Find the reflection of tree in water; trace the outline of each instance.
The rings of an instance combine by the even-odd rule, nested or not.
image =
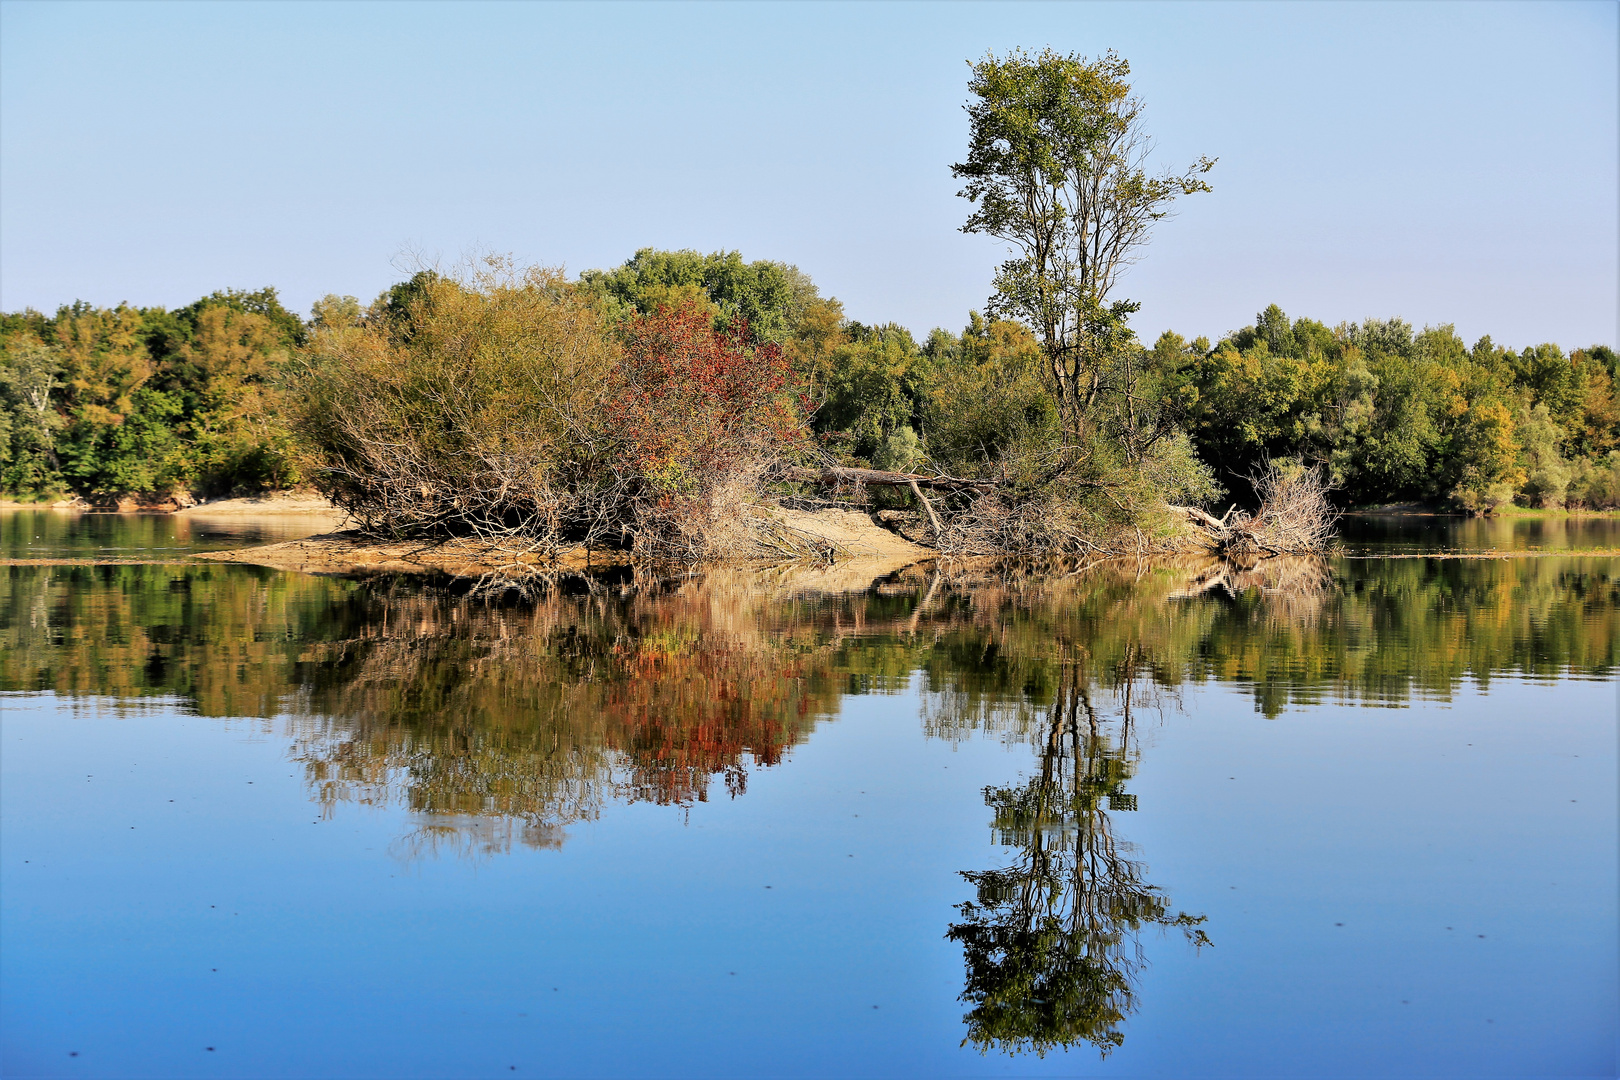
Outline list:
[[[1056,694],[1040,726],[1038,772],[1021,786],[985,789],[997,842],[1015,850],[1014,862],[1001,868],[962,874],[976,888],[976,900],[960,905],[961,918],[946,935],[963,946],[967,976],[961,1000],[969,1005],[966,1039],[981,1049],[1038,1053],[1087,1041],[1106,1054],[1124,1041],[1120,1026],[1135,1007],[1135,982],[1144,960],[1138,935],[1145,926],[1178,927],[1196,947],[1210,943],[1199,925],[1205,917],[1171,912],[1167,896],[1143,880],[1144,865],[1128,857],[1131,846],[1117,839],[1108,810],[1134,810],[1134,797],[1122,789],[1133,772],[1132,694],[1137,690],[1136,652],[1127,651],[1119,689],[1122,708],[1116,725],[1099,718],[1083,662],[1071,657],[1061,665]]]
[[[13,567],[0,599],[0,691],[49,691],[66,700],[260,719],[266,733],[283,728],[324,810],[349,800],[411,809],[415,829],[401,849],[424,852],[556,845],[567,826],[627,799],[682,806],[742,789],[750,770],[782,760],[845,695],[899,688],[923,673],[926,736],[957,740],[989,734],[1044,746],[1079,673],[1052,653],[1054,640],[1082,646],[1092,677],[1114,687],[1128,668],[1138,685],[1170,688],[1212,681],[1248,687],[1264,713],[1330,699],[1398,704],[1416,695],[1447,697],[1468,677],[1610,673],[1620,661],[1620,575],[1613,560],[1570,557],[1494,561],[1418,560],[1326,564],[1272,559],[1245,570],[1201,561],[1060,568],[915,568],[875,581],[857,568],[781,568],[669,581],[653,576],[560,589],[531,606],[487,605],[407,582],[389,586],[222,565]],[[1063,767],[1084,778],[1096,771],[1070,735]],[[1035,805],[1059,805],[1048,790]]]
[[[616,596],[555,594],[528,606],[501,608],[422,592],[390,598],[385,620],[320,660],[295,707],[293,754],[326,811],[343,802],[405,806],[415,812],[418,827],[395,846],[402,854],[471,853],[561,845],[567,825],[596,818],[609,803],[642,801],[682,807],[706,800],[718,785],[733,797],[744,792],[750,767],[774,765],[837,705],[838,689],[824,674],[817,637],[763,625],[758,599],[724,584],[691,584]]]

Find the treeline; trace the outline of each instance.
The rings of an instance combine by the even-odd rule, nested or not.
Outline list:
[[[0,493],[27,501],[58,496],[188,491],[208,495],[288,487],[302,480],[281,399],[287,365],[308,334],[307,323],[280,303],[273,288],[252,292],[227,289],[178,310],[130,307],[100,308],[79,301],[48,316],[32,310],[0,316]]]
[[[328,295],[305,321],[285,311],[272,291],[218,293],[181,310],[73,307],[0,317],[0,490],[24,498],[188,490],[207,495],[312,482],[375,534],[423,536],[473,533],[532,557],[586,542],[684,560],[798,550],[771,507],[836,504],[922,511],[929,543],[944,552],[1044,555],[1202,548],[1246,554],[1319,551],[1331,525],[1324,481],[1349,505],[1418,500],[1483,512],[1512,501],[1543,507],[1620,506],[1620,420],[1613,349],[1466,345],[1447,325],[1418,332],[1399,320],[1328,326],[1268,307],[1253,325],[1214,344],[1168,334],[1146,349],[1128,324],[1141,305],[1117,295],[1121,276],[1180,198],[1209,194],[1214,158],[1149,173],[1150,138],[1125,58],[1017,50],[971,63],[967,156],[949,167],[971,209],[961,228],[1006,244],[984,311],[957,333],[858,323],[793,265],[720,253],[644,249],[618,268],[567,278],[495,259],[448,274],[424,270],[367,304]],[[1260,509],[1215,517],[1200,509],[1230,498]]]
[[[318,483],[402,511],[398,493],[376,490],[379,480],[440,491],[445,507],[417,496],[423,521],[466,499],[470,454],[514,463],[530,495],[543,488],[556,515],[608,519],[581,494],[635,486],[644,512],[673,498],[706,496],[751,449],[751,468],[773,455],[889,470],[921,470],[1035,486],[1052,448],[1070,442],[1037,336],[1021,322],[970,315],[960,333],[937,328],[920,340],[903,326],[853,321],[797,267],[738,255],[643,250],[619,267],[567,281],[555,274],[501,269],[453,278],[427,270],[364,305],[352,297],[325,297],[306,320],[284,309],[273,290],[219,292],[179,310],[71,305],[50,316],[31,311],[0,317],[0,492],[17,499],[186,491],[204,497]],[[1110,353],[1084,463],[1066,466],[1082,488],[1113,484],[1113,503],[1140,503],[1146,494],[1193,503],[1252,498],[1246,482],[1265,462],[1325,466],[1344,506],[1413,501],[1479,511],[1501,506],[1620,507],[1620,403],[1616,352],[1601,344],[1567,353],[1551,343],[1513,351],[1484,338],[1468,347],[1448,325],[1417,331],[1399,319],[1334,326],[1286,316],[1275,304],[1247,327],[1213,344],[1167,332],[1149,349],[1125,335]],[[377,462],[361,444],[412,445],[411,461]],[[1098,522],[1120,517],[1103,497],[1093,497]],[[471,386],[485,396],[472,414],[463,409]],[[500,473],[488,483],[511,490],[517,476]],[[530,445],[517,464],[514,439]],[[908,495],[874,497],[902,506]]]
[[[1614,349],[1600,344],[1566,353],[1554,343],[1513,351],[1483,337],[1469,347],[1448,324],[1416,331],[1399,318],[1328,326],[1306,317],[1292,321],[1274,304],[1251,325],[1215,344],[1166,332],[1152,348],[1152,364],[1164,371],[1201,456],[1229,486],[1239,484],[1264,458],[1323,464],[1330,472],[1343,504],[1364,505],[1413,501],[1483,512],[1511,502],[1533,507],[1620,508],[1620,369]]]

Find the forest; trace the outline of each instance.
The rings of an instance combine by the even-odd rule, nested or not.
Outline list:
[[[1154,174],[1144,164],[1149,143],[1124,59],[1016,51],[973,64],[968,155],[951,169],[972,209],[962,228],[1007,242],[988,302],[957,330],[858,322],[793,264],[721,252],[640,250],[619,266],[570,277],[496,257],[421,270],[371,301],[329,294],[304,318],[284,308],[274,289],[219,291],[179,310],[86,305],[0,315],[0,493],[16,501],[105,500],[129,493],[205,498],[313,485],[378,536],[480,535],[544,553],[584,542],[686,561],[739,553],[763,506],[852,507],[914,515],[929,543],[943,551],[1042,554],[1153,546],[1236,505],[1240,522],[1280,483],[1309,478],[1340,508],[1409,503],[1481,514],[1512,506],[1576,510],[1620,509],[1620,372],[1612,346],[1464,342],[1449,324],[1417,329],[1399,318],[1330,325],[1267,306],[1250,325],[1217,339],[1166,332],[1149,346],[1129,325],[1140,305],[1116,296],[1120,277],[1178,198],[1208,193],[1212,158]]]
[[[1244,498],[1246,479],[1266,458],[1326,466],[1345,507],[1412,502],[1479,512],[1506,505],[1603,509],[1620,507],[1620,408],[1616,351],[1602,344],[1566,350],[1551,342],[1512,350],[1485,337],[1469,346],[1447,325],[1417,330],[1397,318],[1329,326],[1304,316],[1293,320],[1272,304],[1248,326],[1215,342],[1167,332],[1149,347],[1131,343],[1131,362],[1151,388],[1148,404],[1170,415],[1218,485]],[[326,297],[305,320],[282,307],[274,289],[217,292],[182,309],[64,306],[51,316],[31,311],[0,316],[0,490],[18,501],[184,491],[204,498],[288,488],[312,480],[286,398],[314,344],[327,335],[395,320],[411,295],[446,281],[427,271],[364,306],[351,297]],[[959,333],[936,327],[923,338],[894,323],[869,325],[850,319],[799,270],[779,261],[746,262],[736,253],[658,252],[648,248],[617,268],[543,286],[594,313],[606,352],[627,321],[666,309],[699,311],[720,340],[744,327],[750,343],[775,349],[785,382],[804,403],[815,446],[845,464],[889,470],[931,465],[951,474],[977,475],[995,467],[1008,447],[1058,425],[1035,336],[1023,323],[969,313]]]

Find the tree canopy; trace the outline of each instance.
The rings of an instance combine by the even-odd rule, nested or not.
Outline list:
[[[952,167],[954,177],[967,181],[959,194],[975,205],[962,231],[992,235],[1009,243],[1014,253],[996,272],[991,312],[1023,321],[1038,335],[1068,425],[1077,430],[1101,389],[1106,355],[1129,341],[1124,322],[1137,306],[1111,297],[1119,277],[1179,196],[1210,190],[1203,177],[1215,165],[1204,157],[1186,170],[1149,175],[1145,161],[1152,144],[1143,127],[1143,104],[1131,94],[1128,63],[1111,51],[1093,61],[1047,49],[1035,55],[1016,49],[1000,59],[993,54],[972,65],[968,159]]]

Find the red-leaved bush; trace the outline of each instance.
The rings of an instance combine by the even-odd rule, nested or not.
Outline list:
[[[639,483],[638,548],[657,535],[673,554],[697,554],[711,543],[716,522],[734,517],[755,490],[766,467],[808,443],[804,408],[791,387],[792,367],[777,344],[748,342],[746,324],[731,332],[715,332],[707,308],[691,303],[635,317],[623,331],[624,354],[619,381],[608,407],[623,472]]]

